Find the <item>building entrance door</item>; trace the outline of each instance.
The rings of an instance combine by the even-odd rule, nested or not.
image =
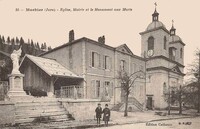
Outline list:
[[[153,108],[152,109],[153,105],[153,101],[152,96],[148,96],[147,99],[147,108],[148,110],[152,110]]]

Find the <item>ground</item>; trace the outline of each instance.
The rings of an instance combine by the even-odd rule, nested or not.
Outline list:
[[[75,128],[73,129],[91,128],[103,128],[101,129],[107,128],[120,129],[124,128],[129,129],[133,128],[133,127],[138,129],[142,128],[147,129],[158,129],[162,128],[166,129],[170,128],[179,129],[189,129],[189,128],[193,129],[198,128],[199,125],[200,127],[200,123],[198,123],[200,120],[200,114],[196,114],[196,110],[188,110],[183,112],[183,115],[178,115],[178,111],[173,111],[172,110],[171,115],[167,115],[167,111],[152,111],[134,112],[130,112],[128,113],[129,117],[124,117],[122,112],[111,111],[111,119],[109,122],[109,127],[104,127],[104,124],[102,120],[101,125],[102,126],[98,127],[96,124],[96,120],[93,119],[95,118],[90,118],[83,120],[66,121],[62,122],[39,123],[32,123],[30,124],[17,126],[18,128],[33,129],[52,129],[57,128],[68,129]],[[4,129],[16,129],[16,125],[15,127],[4,127]]]
[[[200,117],[197,117],[193,118],[184,118],[173,120],[163,120],[151,122],[139,123],[131,124],[119,125],[106,127],[102,127],[99,129],[107,129],[105,128],[114,129],[134,129],[132,128],[139,129],[199,129],[200,123],[199,124],[200,118]],[[96,129],[98,129],[97,127]]]

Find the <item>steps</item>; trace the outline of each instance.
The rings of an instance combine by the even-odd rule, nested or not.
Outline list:
[[[143,106],[137,99],[133,97],[129,97],[128,104],[128,111],[130,106],[132,108],[130,109],[136,110],[143,111]],[[120,111],[124,110],[125,106],[125,103],[119,103],[115,105],[111,110],[116,111]]]
[[[129,104],[133,104],[135,106],[141,111],[143,111],[143,105],[134,97],[130,97],[129,100]]]
[[[68,112],[65,109],[61,104],[61,103],[56,100],[39,100],[35,99],[34,101],[26,101],[16,102],[15,107],[16,107],[15,114],[15,123],[18,124],[30,123],[39,122],[52,122],[67,121],[69,120],[68,116]]]
[[[113,107],[111,110],[115,111],[119,111],[122,106],[124,103],[119,103],[114,106]]]

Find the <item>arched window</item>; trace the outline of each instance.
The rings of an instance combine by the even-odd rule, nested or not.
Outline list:
[[[181,47],[180,52],[180,58],[184,57],[183,56],[183,49]]]
[[[165,35],[164,40],[164,48],[166,51],[166,46],[167,40]]]
[[[175,61],[176,53],[176,48],[172,47],[170,47],[169,50],[169,57],[170,59]]]
[[[163,94],[166,94],[167,92],[167,86],[165,82],[163,84]]]
[[[148,50],[154,50],[154,38],[153,37],[149,37],[148,40]]]

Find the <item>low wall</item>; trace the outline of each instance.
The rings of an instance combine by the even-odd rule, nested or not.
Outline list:
[[[14,124],[15,122],[15,107],[14,103],[7,101],[0,101],[0,125],[7,124]]]
[[[109,102],[103,102],[99,100],[92,100],[94,99],[86,100],[87,99],[81,100],[69,100],[61,99],[63,100],[59,100],[68,112],[77,120],[94,119],[96,119],[95,114],[96,116],[95,110],[99,102],[101,104],[102,110],[105,106],[105,104],[108,104],[109,106],[109,108],[111,108],[109,104]]]

